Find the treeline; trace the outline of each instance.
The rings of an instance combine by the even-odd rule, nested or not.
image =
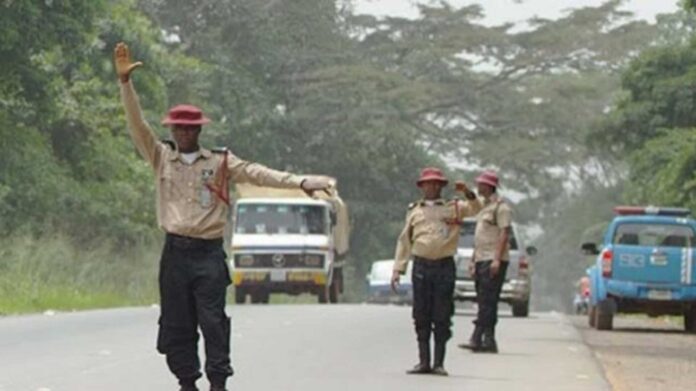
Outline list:
[[[522,195],[517,208],[519,222],[553,232],[582,193],[623,183],[622,171],[613,171],[615,154],[597,153],[593,144],[612,132],[595,133],[621,82],[619,74],[637,53],[657,43],[676,43],[694,24],[685,14],[665,16],[657,26],[631,20],[614,0],[599,7],[579,9],[558,20],[532,20],[527,30],[481,24],[482,7],[455,8],[444,3],[422,7],[417,19],[385,18],[354,14],[350,1],[316,0],[279,1],[233,0],[78,0],[50,1],[16,0],[0,4],[0,215],[0,294],[10,298],[18,280],[32,281],[25,292],[27,307],[44,308],[40,288],[48,284],[80,290],[78,296],[108,290],[126,302],[147,302],[154,299],[155,265],[160,236],[155,227],[152,175],[128,139],[111,62],[112,49],[118,41],[127,41],[135,58],[146,65],[134,78],[148,120],[155,126],[169,106],[186,101],[201,106],[215,121],[203,131],[206,146],[226,145],[242,157],[280,169],[337,176],[354,224],[351,248],[353,298],[357,297],[370,261],[391,256],[407,203],[419,196],[413,182],[424,165],[459,162],[449,174],[470,181],[481,166],[499,169],[508,192]],[[554,248],[568,254],[573,233],[550,249],[551,239],[539,243],[543,254],[536,270],[544,294],[560,295],[566,289],[561,275],[575,259],[555,257]],[[18,251],[46,247],[62,248],[64,262],[47,262],[52,251]],[[621,132],[620,119],[605,126]],[[589,224],[598,213],[582,215]],[[157,126],[163,138],[168,130]]]

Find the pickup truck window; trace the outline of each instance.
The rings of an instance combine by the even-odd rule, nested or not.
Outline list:
[[[614,235],[613,244],[658,247],[692,247],[694,240],[694,232],[691,227],[682,225],[656,224],[626,223],[618,226]]]
[[[313,205],[259,204],[238,204],[235,225],[235,233],[246,234],[327,234],[329,226],[324,207]]]
[[[458,243],[459,248],[474,248],[474,238],[476,223],[475,221],[465,221],[461,224],[460,233],[460,237]],[[510,236],[510,250],[517,250],[518,246],[517,241],[514,235],[514,230],[512,230]]]

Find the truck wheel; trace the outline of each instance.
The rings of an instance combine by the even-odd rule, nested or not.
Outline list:
[[[329,288],[329,302],[333,304],[338,303],[340,292],[340,287],[338,282],[334,281]]]
[[[327,287],[325,285],[323,286],[319,286],[317,290],[318,303],[323,304],[327,303],[329,294]]]
[[[245,304],[246,300],[246,296],[247,294],[245,289],[241,287],[235,287],[235,303],[238,304]]]
[[[688,333],[696,333],[696,306],[692,306],[691,308],[686,310],[684,314],[684,323],[685,331]]]
[[[524,301],[522,302],[513,302],[512,305],[512,313],[514,317],[528,317],[529,313],[529,303],[528,301]]]
[[[590,307],[588,311],[588,323],[590,327],[595,328],[596,326],[596,306],[594,306],[590,305]]]
[[[613,317],[614,316],[613,309],[614,303],[610,298],[599,303],[596,307],[596,328],[599,330],[613,330]]]

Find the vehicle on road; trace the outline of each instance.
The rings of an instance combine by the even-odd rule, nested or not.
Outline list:
[[[336,303],[343,292],[343,274],[344,258],[348,250],[349,232],[348,211],[334,186],[330,195],[317,194],[315,199],[310,197],[300,190],[262,188],[241,183],[237,187],[238,198],[233,209],[230,263],[236,303],[243,304],[250,295],[252,303],[269,303],[270,293],[283,293],[291,295],[306,293],[316,295],[319,303]]]
[[[535,247],[522,247],[518,233],[517,226],[513,224],[510,239],[510,259],[505,282],[502,289],[500,300],[510,305],[514,317],[527,317],[529,313],[529,305],[531,293],[531,261],[530,257],[535,255],[537,251]],[[475,281],[471,278],[468,268],[474,251],[474,236],[476,224],[476,218],[466,218],[461,225],[457,253],[455,257],[457,267],[454,298],[458,301],[476,301]]]
[[[595,264],[587,270],[590,281],[590,297],[589,324],[600,330],[612,330],[614,315],[618,313],[643,313],[650,316],[673,315],[684,315],[685,331],[696,333],[696,269],[694,265],[694,246],[696,223],[691,217],[688,208],[624,207],[615,208],[616,216],[607,228],[602,244],[586,243],[582,245],[583,252],[597,256]]]
[[[412,269],[413,263],[409,262],[405,275],[401,278],[399,286],[395,293],[391,287],[391,279],[394,266],[394,260],[379,260],[372,263],[370,271],[367,276],[368,290],[368,296],[367,301],[373,303],[412,304],[413,300],[412,279]]]

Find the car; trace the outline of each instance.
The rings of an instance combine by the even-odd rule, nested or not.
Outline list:
[[[411,278],[412,274],[412,262],[409,262],[406,273],[401,277],[399,286],[396,293],[391,289],[391,281],[394,265],[394,260],[379,260],[372,263],[370,271],[367,276],[368,290],[368,302],[373,303],[412,304],[413,300],[413,294]]]
[[[588,319],[590,325],[600,330],[612,330],[615,313],[642,313],[650,316],[673,315],[684,315],[684,327],[687,332],[696,333],[696,269],[694,265],[694,243],[696,239],[696,222],[691,218],[689,209],[677,208],[621,206],[614,209],[616,215],[605,232],[603,242],[599,246],[595,243],[583,243],[582,248],[585,253],[597,256],[594,265],[586,270],[590,281],[590,305]]]
[[[531,292],[531,257],[537,253],[536,247],[529,246],[523,252],[516,224],[513,224],[510,239],[510,259],[505,281],[501,293],[500,300],[511,305],[513,317],[527,317],[529,313],[529,307]],[[457,252],[455,259],[457,265],[454,300],[464,302],[470,301],[475,302],[477,297],[474,280],[470,276],[468,267],[474,252],[474,238],[476,223],[476,218],[466,218],[461,224],[460,235]]]

